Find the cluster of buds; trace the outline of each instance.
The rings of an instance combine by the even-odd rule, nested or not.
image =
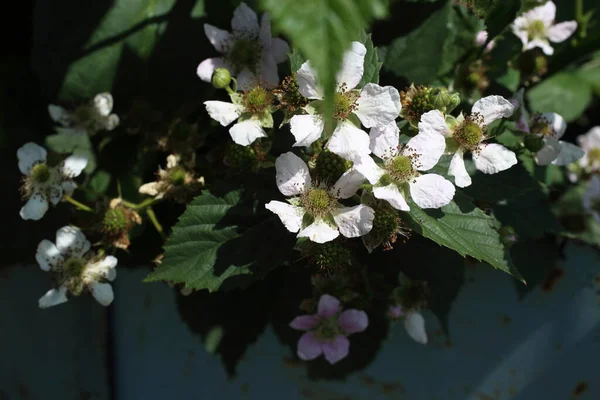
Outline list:
[[[413,127],[416,127],[423,114],[436,109],[444,113],[451,113],[460,103],[460,97],[458,93],[451,93],[444,87],[416,86],[413,84],[404,91],[400,92],[402,107],[400,116],[407,120]]]

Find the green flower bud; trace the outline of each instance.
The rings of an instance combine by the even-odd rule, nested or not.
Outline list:
[[[334,241],[318,245],[316,244],[312,246],[310,250],[311,254],[310,257],[313,261],[320,269],[330,273],[343,269],[350,264],[351,256],[351,251],[338,241]]]
[[[445,88],[442,87],[438,88],[433,88],[430,93],[430,97],[432,106],[436,109],[441,111],[444,113],[449,113],[460,104],[460,97],[458,93],[451,93]]]
[[[223,89],[230,85],[231,80],[231,76],[229,71],[225,68],[217,68],[213,73],[211,80],[213,86],[218,89]]]
[[[539,136],[530,134],[527,134],[524,139],[524,143],[526,148],[532,152],[536,153],[541,150],[544,145],[543,138]]]
[[[106,212],[102,223],[104,232],[111,234],[119,233],[128,230],[129,226],[129,221],[125,211],[121,208],[116,208],[112,209],[108,209]]]

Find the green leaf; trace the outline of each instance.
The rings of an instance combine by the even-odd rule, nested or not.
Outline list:
[[[291,54],[289,54],[290,64],[290,68],[292,72],[297,72],[298,70],[306,60],[306,59],[301,53],[301,52],[294,48]]]
[[[326,115],[331,119],[333,112],[333,97],[336,83],[335,78],[337,73],[340,68],[343,55],[352,41],[360,39],[360,30],[366,28],[371,20],[375,17],[383,17],[387,11],[387,0],[262,0],[261,4],[270,15],[276,27],[286,34],[297,48],[309,59],[318,76],[324,90],[326,102]]]
[[[592,91],[588,82],[575,71],[569,71],[556,74],[544,81],[527,92],[527,96],[530,106],[532,112],[554,112],[560,114],[567,121],[573,121],[579,118],[587,108],[592,99]]]
[[[372,41],[371,34],[367,34],[363,31],[361,31],[359,41],[365,45],[367,51],[365,56],[364,63],[364,71],[363,76],[358,86],[360,88],[364,87],[368,83],[379,83],[379,74],[381,67],[383,63],[379,61],[377,50],[374,46]]]
[[[195,19],[200,18],[206,16],[205,7],[205,0],[195,0],[195,4],[190,14],[191,17]]]
[[[195,198],[189,205],[175,226],[164,247],[165,256],[159,267],[146,278],[144,282],[165,281],[184,283],[186,287],[194,289],[207,289],[212,292],[247,286],[254,281],[264,278],[268,272],[280,265],[288,257],[295,242],[294,235],[288,232],[277,218],[268,212],[262,204],[238,191],[231,191],[221,196],[207,192]]]
[[[486,13],[485,21],[487,28],[489,40],[493,39],[512,23],[515,19],[521,7],[521,0],[503,0],[501,1],[495,1],[495,5],[490,11]]]
[[[407,222],[410,228],[441,245],[449,248],[464,256],[470,256],[478,260],[487,262],[494,267],[515,276],[518,280],[523,280],[518,271],[514,268],[498,233],[493,227],[495,220],[473,205],[470,199],[458,191],[453,201],[440,209],[426,210],[420,209],[411,199],[409,203],[411,210],[409,214],[410,218]]]
[[[579,72],[580,76],[591,85],[594,92],[597,96],[600,96],[600,59],[594,59],[580,68]]]
[[[90,139],[88,135],[83,133],[74,133],[68,129],[56,128],[57,133],[46,137],[45,143],[48,148],[53,151],[60,154],[78,154],[87,157],[88,163],[84,171],[89,174],[96,169],[96,159],[93,147]]]

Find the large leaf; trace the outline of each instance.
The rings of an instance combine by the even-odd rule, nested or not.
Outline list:
[[[361,81],[357,87],[362,87],[368,83],[379,83],[379,74],[382,64],[379,60],[377,50],[374,46],[371,36],[371,34],[366,34],[363,30],[360,33],[359,41],[365,45],[367,51],[365,56],[364,65],[364,73]]]
[[[521,0],[513,0],[491,1],[488,0],[490,11],[486,12],[485,20],[490,41],[491,40],[498,35],[514,21],[521,7]]]
[[[336,74],[340,67],[343,54],[348,48],[351,41],[360,39],[360,30],[366,28],[373,17],[383,17],[387,11],[387,0],[381,0],[262,0],[261,4],[271,16],[276,27],[290,37],[294,45],[310,60],[318,75],[325,92],[326,106],[329,111],[328,115],[332,115],[333,107],[333,96],[336,84],[335,80]]]
[[[468,255],[478,260],[487,262],[494,267],[510,274],[521,280],[523,279],[513,266],[499,235],[493,227],[495,220],[473,205],[469,198],[459,192],[455,196],[454,201],[438,210],[423,210],[411,201],[409,206],[411,207],[409,225],[413,230],[443,246],[447,247],[457,252],[464,257]]]
[[[174,228],[164,247],[165,255],[159,267],[146,278],[145,282],[164,281],[184,283],[186,287],[196,289],[207,289],[212,292],[217,290],[248,286],[251,282],[262,278],[270,271],[278,266],[289,254],[295,241],[294,236],[286,231],[278,219],[265,210],[264,205],[238,191],[231,191],[221,196],[207,192],[197,197],[190,203]]]
[[[45,140],[46,146],[51,150],[57,153],[65,155],[70,153],[81,155],[86,157],[88,161],[87,165],[84,171],[89,174],[93,172],[96,168],[96,158],[92,143],[89,136],[84,133],[72,133],[69,129],[55,128],[58,133],[47,136]]]

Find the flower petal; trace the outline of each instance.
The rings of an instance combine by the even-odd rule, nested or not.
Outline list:
[[[353,161],[363,155],[370,154],[369,143],[370,142],[368,134],[364,131],[356,127],[352,123],[345,121],[341,121],[336,128],[327,145],[327,148],[341,157],[351,161]]]
[[[376,185],[373,189],[373,193],[375,197],[379,199],[388,201],[389,204],[396,209],[403,211],[409,211],[410,209],[404,197],[398,188],[395,184],[389,184],[391,185],[380,187]]]
[[[347,335],[355,333],[362,332],[368,327],[369,320],[367,314],[363,311],[354,309],[345,310],[339,317],[338,322],[339,326],[344,330]]]
[[[542,148],[535,154],[535,159],[538,165],[544,166],[548,165],[554,161],[558,155],[560,151],[560,145],[558,140],[548,137],[543,140],[544,144]]]
[[[83,256],[90,248],[90,243],[82,232],[78,229],[72,226],[65,226],[57,230],[56,235],[56,246],[63,256],[67,254],[77,257]]]
[[[277,215],[286,228],[291,232],[295,233],[299,231],[302,225],[302,220],[305,213],[303,208],[299,207],[293,206],[287,203],[282,202],[278,201],[271,201],[265,205],[266,208]]]
[[[49,271],[57,266],[63,259],[60,252],[56,246],[51,241],[44,239],[38,245],[35,258],[39,265],[41,269],[45,271]]]
[[[475,103],[472,108],[472,113],[481,115],[483,117],[485,125],[489,125],[497,119],[510,117],[514,111],[514,107],[510,101],[501,96],[494,95],[482,98]]]
[[[139,193],[144,194],[151,196],[156,196],[159,192],[160,183],[158,182],[149,182],[151,183],[142,184],[138,190]]]
[[[239,6],[235,9],[231,23],[232,28],[235,35],[250,38],[257,38],[259,34],[259,27],[257,15],[252,9],[243,2],[241,2]]]
[[[289,46],[287,42],[279,38],[272,38],[271,43],[271,54],[277,63],[282,63],[288,60],[288,56],[289,50]]]
[[[372,208],[363,204],[351,207],[342,207],[335,210],[332,213],[335,222],[341,234],[346,237],[350,238],[362,236],[370,232],[373,227],[374,211]]]
[[[338,362],[344,358],[349,354],[349,340],[345,336],[339,335],[332,341],[328,342],[324,342],[322,346],[324,355],[326,360],[332,365]]]
[[[333,240],[339,236],[339,231],[335,228],[332,227],[322,219],[318,219],[307,227],[300,231],[297,237],[308,237],[312,241],[318,243],[325,243]]]
[[[370,183],[374,185],[378,183],[381,177],[385,173],[384,169],[379,166],[369,155],[365,155],[358,158],[354,160],[354,164],[353,168],[360,172],[364,176],[367,178]]]
[[[558,43],[562,42],[569,38],[577,29],[578,25],[576,21],[568,21],[560,23],[551,26],[548,30],[548,37],[551,42]]]
[[[566,131],[567,125],[563,117],[558,114],[554,113],[544,113],[540,116],[550,124],[554,133],[552,136],[553,138],[558,139],[562,137]]]
[[[268,88],[273,88],[278,85],[279,81],[279,77],[278,73],[277,64],[274,58],[269,54],[264,54],[259,69],[259,83]]]
[[[215,69],[220,68],[225,68],[230,69],[230,66],[221,58],[209,58],[202,61],[198,66],[196,72],[200,79],[206,82],[211,82],[213,73],[214,73]]]
[[[249,91],[255,87],[260,85],[260,81],[259,77],[247,67],[243,67],[242,71],[237,75],[237,79],[238,91]]]
[[[111,285],[107,283],[92,282],[89,288],[93,297],[97,300],[100,305],[106,306],[110,305],[114,299],[114,295],[113,290]]]
[[[439,208],[448,204],[453,199],[455,192],[455,188],[453,184],[441,176],[436,174],[427,174],[419,176],[409,183],[411,196],[415,203],[421,208]]]
[[[523,18],[527,21],[526,24],[529,25],[532,21],[540,20],[544,22],[546,26],[550,26],[553,22],[556,16],[556,5],[551,1],[547,1],[544,5],[536,7],[523,14]]]
[[[337,314],[340,310],[340,301],[336,298],[328,294],[324,294],[320,297],[317,309],[317,315],[321,318],[328,318],[332,317]]]
[[[582,158],[586,153],[579,147],[573,144],[563,141],[559,141],[559,146],[560,150],[558,155],[552,162],[553,165],[565,166],[570,164]]]
[[[290,322],[289,326],[294,329],[299,330],[307,331],[315,328],[319,323],[319,318],[313,315],[303,315],[295,318]]]
[[[103,122],[105,130],[110,131],[114,129],[119,125],[120,121],[118,115],[114,114],[110,114]]]
[[[118,261],[117,257],[111,256],[107,256],[97,262],[90,264],[86,267],[85,273],[93,276],[94,278],[101,277],[110,281],[114,280],[116,277],[116,268]]]
[[[389,124],[395,121],[401,111],[400,96],[398,90],[391,86],[382,87],[373,83],[369,83],[364,86],[361,92],[360,96],[357,101],[357,108],[355,113],[365,127],[370,128],[376,126],[381,126]]]
[[[204,104],[209,115],[215,120],[219,122],[222,126],[226,126],[230,124],[234,121],[240,116],[243,111],[243,106],[227,102],[217,101],[205,101]]]
[[[41,297],[38,302],[39,308],[45,309],[46,308],[64,303],[68,300],[66,296],[67,288],[62,286],[58,289],[53,289],[49,290],[46,294]]]
[[[63,188],[62,183],[60,184],[55,184],[49,187],[47,192],[49,202],[53,205],[56,206],[62,198],[63,196]]]
[[[253,143],[256,139],[267,136],[259,120],[255,119],[250,119],[242,122],[239,122],[233,125],[229,130],[231,137],[236,144],[244,146],[247,146]]]
[[[455,185],[458,187],[463,188],[471,185],[472,181],[471,178],[466,169],[464,161],[464,154],[462,150],[455,152],[452,158],[449,166],[448,175],[454,176]]]
[[[64,177],[69,178],[73,178],[79,176],[88,164],[88,160],[86,156],[77,154],[73,154],[64,160],[61,166],[61,172]]]
[[[48,107],[48,111],[51,118],[54,122],[57,122],[64,126],[69,126],[72,121],[72,114],[64,108],[60,106],[51,104]]]
[[[371,128],[369,134],[370,140],[370,144],[369,148],[373,154],[382,159],[385,160],[393,158],[398,154],[399,138],[399,129],[395,122],[392,122],[386,125]]]
[[[545,55],[550,56],[554,54],[554,50],[549,41],[545,39],[535,39],[531,41],[525,46],[525,50],[530,50],[536,48],[541,48]]]
[[[322,343],[320,339],[312,332],[305,332],[300,338],[297,345],[297,354],[299,358],[306,361],[315,359],[321,355],[323,351]]]
[[[446,146],[445,137],[437,132],[432,132],[427,130],[423,131],[419,129],[420,133],[410,139],[403,151],[403,154],[408,155],[414,155],[413,162],[417,170],[426,171],[434,167],[438,162],[445,150]]]
[[[428,340],[427,335],[425,328],[425,321],[421,313],[417,312],[411,312],[406,315],[404,322],[405,329],[411,338],[418,343],[423,344],[427,344]]]
[[[357,192],[361,185],[365,182],[365,178],[359,171],[354,168],[351,168],[342,175],[330,190],[333,195],[338,198],[345,199],[352,197]]]
[[[261,18],[260,27],[259,37],[264,51],[270,53],[271,47],[272,36],[271,31],[271,22],[268,13],[264,13]]]
[[[320,138],[323,131],[324,123],[321,117],[316,115],[295,115],[290,120],[290,129],[296,140],[293,146],[296,147],[305,146],[309,146],[314,142]]]
[[[40,194],[39,192],[33,193],[25,205],[21,208],[20,213],[21,218],[25,220],[38,220],[42,218],[48,209],[49,205],[47,199]]]
[[[231,38],[231,34],[227,31],[221,29],[209,24],[204,24],[204,31],[209,41],[215,48],[218,52],[222,53],[226,52],[229,43]]]
[[[516,154],[501,145],[492,143],[493,144],[484,144],[479,147],[479,151],[473,152],[473,160],[476,168],[480,171],[486,174],[492,174],[503,171],[508,169],[517,163]]]
[[[293,153],[291,152],[287,152],[278,157],[275,164],[276,170],[276,181],[280,192],[286,196],[293,196],[301,194],[307,189],[311,187],[311,180],[308,167],[304,161]]]
[[[419,133],[424,133],[432,136],[435,134],[439,134],[443,136],[450,136],[451,132],[447,125],[445,121],[444,115],[438,110],[432,110],[422,115],[419,123],[418,128]]]
[[[107,92],[103,92],[95,96],[93,100],[93,104],[94,108],[98,114],[105,117],[109,115],[113,108],[114,102],[113,98],[111,94]]]
[[[21,172],[26,175],[28,174],[33,166],[38,163],[45,162],[47,155],[47,151],[42,147],[32,142],[28,142],[21,147],[17,151],[18,165]]]
[[[594,148],[600,147],[600,126],[595,126],[589,130],[586,134],[578,136],[577,140],[579,145],[587,152]]]
[[[322,89],[319,87],[316,72],[312,67],[309,61],[305,61],[301,66],[296,73],[296,77],[300,93],[305,97],[309,99],[323,99],[323,94]]]
[[[346,90],[354,89],[361,81],[364,71],[364,58],[366,54],[366,48],[361,42],[353,41],[350,47],[344,54],[341,69],[336,76],[336,82],[340,85],[345,84]]]

